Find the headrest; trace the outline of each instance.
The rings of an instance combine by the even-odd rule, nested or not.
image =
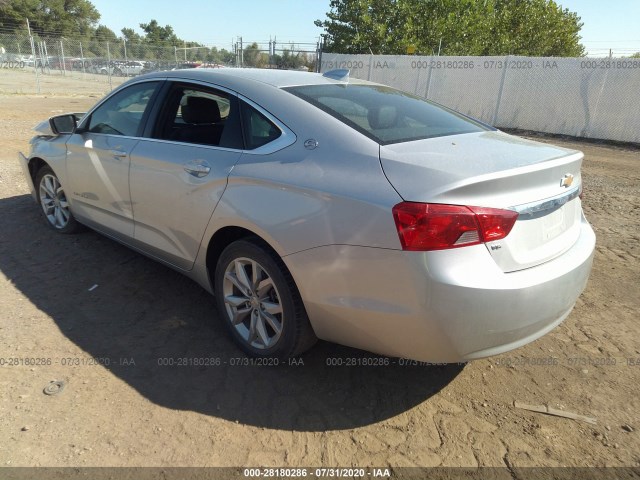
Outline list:
[[[182,106],[182,115],[184,122],[192,124],[207,124],[219,122],[221,119],[219,107],[216,101],[208,98],[192,96],[187,98],[187,104]]]
[[[396,125],[398,113],[397,112],[397,108],[393,106],[382,106],[378,107],[370,108],[368,112],[368,122],[373,130],[389,128]]]

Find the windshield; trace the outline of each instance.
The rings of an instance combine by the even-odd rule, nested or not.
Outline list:
[[[461,115],[423,99],[385,86],[354,84],[325,84],[288,87],[284,89],[325,111],[346,124],[381,144],[389,144],[442,136],[485,131],[490,128]]]

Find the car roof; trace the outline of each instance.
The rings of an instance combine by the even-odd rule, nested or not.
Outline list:
[[[242,79],[251,82],[256,82],[273,86],[278,88],[305,85],[338,84],[344,85],[345,81],[340,81],[326,77],[319,73],[313,73],[301,71],[251,68],[193,68],[177,70],[156,72],[145,75],[146,78],[177,78],[203,81],[224,84]],[[370,83],[362,80],[350,79],[348,83]]]

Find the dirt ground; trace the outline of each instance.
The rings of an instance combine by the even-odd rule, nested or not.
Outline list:
[[[640,466],[640,294],[640,149],[545,138],[541,140],[584,151],[584,208],[597,233],[597,252],[589,285],[569,318],[544,338],[508,354],[459,366],[328,367],[327,359],[367,356],[364,352],[322,342],[302,358],[304,364],[262,368],[237,365],[242,357],[217,320],[213,299],[192,281],[91,231],[73,236],[57,235],[45,226],[16,161],[17,150],[27,151],[32,126],[58,112],[84,110],[97,101],[101,91],[72,95],[0,95],[0,358],[0,466],[324,466],[328,467],[475,466],[521,467],[536,466]],[[597,425],[514,408],[514,401],[547,406],[596,418]],[[211,358],[209,366],[168,366],[163,364],[183,358]],[[58,395],[46,396],[42,390],[53,380],[67,382]],[[0,89],[14,93],[13,87],[5,85],[0,71]]]

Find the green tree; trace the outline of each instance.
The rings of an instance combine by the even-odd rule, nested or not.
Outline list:
[[[122,36],[128,43],[133,45],[142,43],[143,41],[143,37],[130,28],[124,28],[121,30]]]
[[[175,34],[172,27],[168,25],[164,27],[160,26],[156,20],[152,19],[149,23],[142,23],[138,26],[145,32],[145,42],[154,46],[175,46],[184,43]]]
[[[314,23],[326,31],[326,49],[333,52],[350,53],[405,54],[409,46],[415,47],[418,53],[424,54],[461,55],[489,55],[580,56],[584,54],[579,35],[582,24],[577,14],[561,7],[553,0],[331,0],[326,20],[318,20]]]
[[[109,42],[113,43],[118,42],[118,38],[116,34],[112,30],[105,26],[99,25],[96,29],[93,36],[96,41],[103,42]]]
[[[149,23],[141,23],[139,26],[145,33],[143,42],[146,46],[147,57],[165,61],[172,61],[175,57],[175,47],[183,47],[184,43],[183,40],[179,39],[170,25],[160,26],[156,20],[152,19]],[[183,58],[182,54],[177,58]]]
[[[121,42],[113,31],[107,27],[100,24],[92,33],[90,40],[86,45],[86,53],[90,56],[103,57],[107,57],[108,53],[113,58],[122,56],[121,51],[122,47]],[[109,42],[109,49],[107,49],[107,42]]]
[[[274,64],[280,69],[298,69],[304,66],[308,66],[309,61],[305,54],[301,53],[295,53],[291,50],[284,50],[281,55],[276,54],[273,60]]]
[[[316,20],[315,25],[324,28],[328,34],[327,45],[330,51],[345,53],[401,53],[402,46],[407,36],[407,32],[402,30],[407,24],[402,20],[408,20],[408,1],[394,0],[330,0],[330,10],[327,14],[328,21]]]
[[[268,62],[268,54],[261,52],[256,42],[254,42],[245,48],[243,54],[243,60],[244,66],[251,67],[261,68],[265,66]]]
[[[579,34],[582,24],[577,14],[561,7],[554,0],[495,0],[496,16],[492,26],[492,34],[497,38],[492,48],[500,54],[510,54],[536,56],[558,56],[575,57],[584,55],[584,48],[580,43],[580,38]]]
[[[210,63],[223,64],[232,64],[235,60],[235,54],[223,48],[223,49],[218,50],[217,47],[212,47],[209,51],[206,57],[206,61]]]
[[[147,47],[142,36],[137,33],[131,28],[124,28],[121,30],[122,38],[126,44],[127,52],[129,58],[140,59],[146,58],[148,55]]]
[[[101,15],[89,0],[0,0],[0,27],[13,30],[21,30],[26,28],[26,19],[29,19],[31,30],[38,35],[74,37],[86,37],[90,36]]]

